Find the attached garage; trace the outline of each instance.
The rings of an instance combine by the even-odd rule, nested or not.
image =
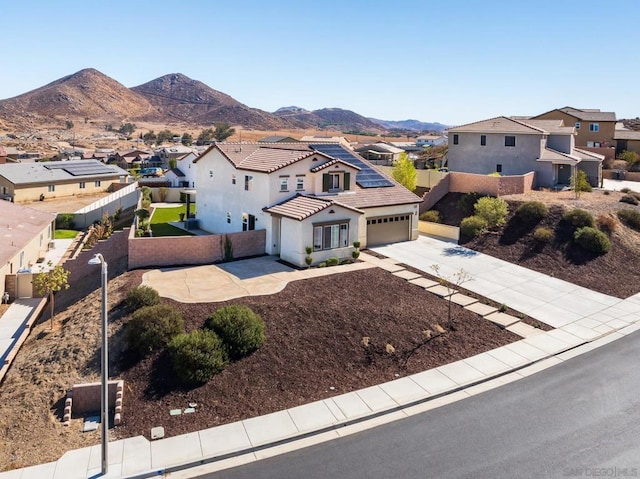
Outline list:
[[[367,218],[367,246],[373,246],[411,240],[411,225],[412,213],[388,216]]]

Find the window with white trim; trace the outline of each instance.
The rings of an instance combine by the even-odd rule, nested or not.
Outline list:
[[[101,182],[102,181],[98,180],[94,182],[94,186],[97,187],[101,187]]]
[[[231,214],[232,213],[228,212],[226,214],[226,221],[229,225],[231,222]]]
[[[86,183],[84,182],[80,182],[79,184],[79,188],[81,189],[85,189]]]
[[[55,185],[48,185],[48,192],[54,192],[55,190]]]
[[[304,190],[304,177],[297,177],[296,180],[296,190],[299,191]]]
[[[287,192],[288,190],[288,178],[286,177],[281,177],[280,180],[280,191],[283,192]]]
[[[326,250],[347,247],[349,243],[349,224],[346,222],[339,222],[339,223],[320,225],[314,226],[313,233],[313,242],[315,251]]]
[[[244,183],[244,187],[245,191],[251,191],[253,188],[253,176],[247,175],[245,175]]]
[[[581,126],[581,123],[580,122],[576,122],[575,124],[575,128],[579,130]]]
[[[598,132],[599,130],[599,124],[597,123],[590,123],[589,128],[591,132]]]

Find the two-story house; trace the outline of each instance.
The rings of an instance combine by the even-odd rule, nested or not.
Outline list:
[[[176,167],[165,172],[165,178],[171,181],[171,187],[178,187],[195,188],[196,170],[197,166],[195,162],[199,155],[194,152],[192,152],[177,159]]]
[[[596,148],[603,147],[615,146],[614,142],[616,118],[615,112],[602,112],[598,109],[579,109],[567,106],[562,108],[552,110],[530,118],[533,120],[562,120],[566,126],[574,126],[577,134],[575,141],[576,145]]]
[[[520,175],[535,171],[534,187],[554,187],[558,185],[569,185],[576,168],[586,172],[589,182],[594,186],[600,186],[602,179],[602,162],[605,156],[575,148],[575,126],[564,126],[563,120],[519,120],[503,117],[489,119],[449,129],[449,149],[447,155],[447,164],[450,171],[456,171],[481,174]]]
[[[443,135],[421,135],[416,138],[416,145],[423,148],[427,147],[431,147],[445,145],[447,144],[447,136]]]
[[[293,264],[304,266],[307,246],[313,249],[312,257],[315,264],[332,256],[344,258],[350,256],[354,242],[359,241],[362,246],[403,241],[418,238],[417,223],[419,197],[379,172],[368,162],[339,144],[313,144],[309,143],[277,144],[217,143],[198,158],[196,171],[197,217],[200,229],[220,234],[258,229],[264,229],[266,234],[266,253],[276,255]]]

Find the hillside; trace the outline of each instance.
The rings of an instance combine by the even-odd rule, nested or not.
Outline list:
[[[393,129],[402,130],[407,130],[419,132],[430,131],[437,131],[441,132],[447,129],[449,126],[436,122],[434,123],[422,122],[418,120],[412,119],[397,121],[392,121],[369,118],[368,119],[386,129],[395,130]]]
[[[205,84],[179,73],[173,73],[161,77],[141,85],[132,87],[131,90],[143,97],[155,108],[158,115],[173,120],[181,121],[197,125],[211,125],[222,121],[251,128],[270,129],[277,129],[287,126],[286,122],[267,112],[249,107],[239,102],[230,96],[211,88]]]
[[[298,128],[310,128],[333,129],[341,131],[353,131],[382,132],[386,129],[353,111],[336,108],[327,108],[311,111],[306,110],[298,107],[284,107],[277,110],[274,114],[279,117],[287,120]]]
[[[133,119],[144,116],[153,116],[153,108],[147,100],[113,79],[94,69],[89,68],[64,77],[37,89],[12,98],[0,101],[0,114],[8,120],[12,120],[19,116],[27,114],[31,116],[98,119],[109,120],[120,120]]]

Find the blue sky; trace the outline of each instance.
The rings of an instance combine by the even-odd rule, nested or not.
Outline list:
[[[615,111],[619,119],[640,116],[638,28],[640,1],[547,0],[527,1],[458,0],[454,2],[423,0],[262,1],[236,0],[231,1],[183,0],[178,2],[138,0],[95,2],[91,0],[26,0],[4,2],[1,11],[3,46],[0,56],[0,98],[10,98],[90,66],[131,88],[165,74],[180,72],[253,107],[269,111],[291,104],[309,109],[338,106],[366,116],[389,120],[416,119],[455,125],[501,115],[535,114],[566,105]]]

